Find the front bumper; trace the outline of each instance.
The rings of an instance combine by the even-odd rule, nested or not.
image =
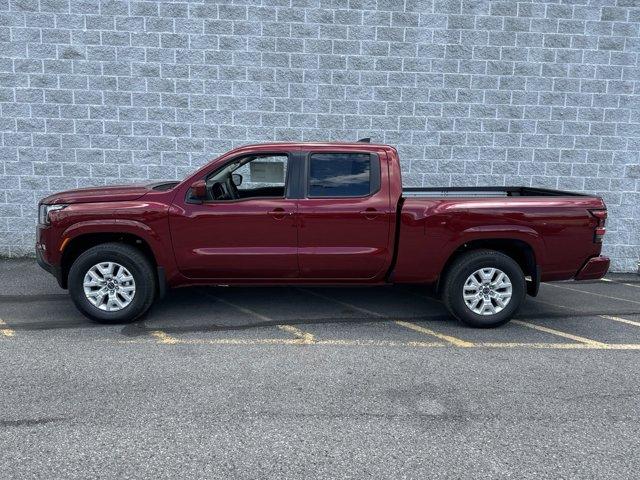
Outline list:
[[[53,275],[56,279],[60,287],[67,288],[63,283],[61,269],[57,266],[48,264],[44,257],[42,244],[37,244],[35,249],[36,253],[36,258],[38,265],[46,271]]]
[[[608,271],[610,265],[610,261],[609,257],[599,256],[598,257],[594,257],[588,260],[585,264],[578,272],[575,277],[575,280],[589,280],[602,278]]]

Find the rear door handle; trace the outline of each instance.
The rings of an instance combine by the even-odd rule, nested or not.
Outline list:
[[[364,210],[359,213],[365,217],[365,218],[370,220],[375,218],[381,214],[382,212],[377,211],[375,208],[370,207],[365,210]]]
[[[275,219],[280,220],[284,218],[293,214],[293,212],[287,212],[282,208],[278,207],[274,209],[267,213]]]

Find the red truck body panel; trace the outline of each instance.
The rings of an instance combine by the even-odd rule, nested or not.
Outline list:
[[[43,263],[61,272],[63,253],[70,243],[84,235],[115,233],[135,235],[148,245],[169,286],[216,283],[429,283],[436,282],[454,253],[471,242],[502,239],[522,242],[531,248],[543,281],[575,278],[583,267],[582,278],[594,278],[605,274],[609,261],[599,256],[602,244],[594,241],[594,232],[599,220],[589,211],[606,209],[599,197],[555,193],[549,196],[455,196],[455,192],[422,198],[403,194],[399,157],[392,147],[362,143],[273,143],[247,146],[232,150],[199,169],[183,181],[164,189],[154,189],[153,185],[105,187],[62,192],[43,199],[42,204],[64,204],[69,206],[50,214],[51,224],[38,226],[37,254]],[[285,198],[248,198],[226,201],[188,202],[191,185],[236,158],[252,154],[282,154],[303,165],[309,152],[362,152],[376,155],[380,163],[380,187],[375,193],[361,197],[337,198],[310,198],[304,195],[289,195]]]
[[[576,272],[589,258],[600,254],[601,244],[592,242],[595,221],[588,213],[588,209],[601,209],[605,206],[600,199],[589,197],[577,198],[571,197],[556,197],[544,200],[531,197],[502,199],[496,198],[455,198],[427,200],[407,199],[402,208],[398,255],[393,281],[402,282],[435,282],[454,251],[465,244],[476,240],[497,239],[516,239],[528,244],[534,251],[536,263],[541,266],[541,281],[547,281],[572,278]]]

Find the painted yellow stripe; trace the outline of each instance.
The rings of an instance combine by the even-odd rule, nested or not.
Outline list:
[[[409,322],[399,321],[394,321],[394,323],[400,326],[440,339],[459,347],[467,347],[473,345],[472,343],[452,336],[443,334],[430,329]],[[300,289],[300,290],[323,299],[330,301],[351,309],[379,319],[385,316],[377,312],[361,307],[339,300],[327,296],[322,294],[304,289]]]
[[[305,289],[299,288],[299,290],[303,292],[334,303],[341,305],[350,309],[370,316],[379,318],[384,316],[377,312],[361,307],[327,296],[316,292]]]
[[[273,319],[257,312],[237,304],[228,301],[221,298],[217,296],[212,295],[208,295],[213,298],[217,301],[224,304],[234,308],[246,314],[257,318],[263,321],[268,322],[273,322]]]
[[[0,335],[7,337],[12,337],[15,335],[15,331],[12,329],[7,327],[5,328],[6,324],[7,325],[5,321],[1,319],[0,320]]]
[[[507,349],[520,348],[545,349],[586,349],[603,348],[597,345],[581,343],[537,343],[515,342],[484,342],[482,343],[477,343],[475,347],[496,348],[503,348]]]
[[[638,327],[640,327],[640,322],[627,319],[615,316],[605,315],[599,315],[599,317],[614,321],[631,325]]]
[[[640,350],[640,344],[606,344],[598,342],[590,343],[530,343],[508,342],[484,342],[471,344],[468,348],[513,349],[517,348],[530,349],[555,349],[564,350],[568,349],[585,350]],[[221,339],[176,339],[169,336],[169,341],[161,341],[162,344],[199,345],[262,346],[291,346],[310,345],[300,338],[292,339],[235,339],[231,338]],[[349,340],[332,339],[315,341],[312,345],[317,346],[376,347],[451,348],[448,343],[411,341],[405,342],[369,340]],[[118,343],[138,344],[147,342],[144,340],[119,340]]]
[[[306,344],[310,344],[315,343],[315,338],[311,333],[305,332],[298,328],[294,326],[290,325],[278,325],[278,328],[283,331],[293,334],[296,337],[302,340]]]
[[[466,341],[455,337],[443,334],[421,326],[417,325],[413,323],[402,321],[395,321],[395,323],[405,328],[425,334],[430,335],[445,341],[454,345],[458,347],[462,347],[467,348],[475,345],[471,342]]]
[[[352,340],[331,339],[315,342],[319,345],[340,346],[362,346],[366,347],[370,346],[377,347],[407,347],[405,346],[414,347],[445,347],[446,344],[438,342],[424,342],[418,341],[404,342],[381,340]]]
[[[631,320],[616,316],[606,315],[597,314],[598,317],[605,319],[640,327],[640,322]],[[530,301],[556,307],[565,309],[570,310],[574,312],[583,314],[588,315],[588,313],[574,308],[548,302],[537,299],[527,299]]]
[[[577,343],[509,343],[511,342],[504,343],[500,342],[496,343],[487,342],[485,343],[478,343],[473,346],[477,347],[498,348],[503,348],[507,349],[512,348],[552,349],[570,349],[593,350],[640,350],[640,344],[606,344],[597,342],[593,344]]]
[[[236,309],[246,314],[257,318],[265,322],[273,323],[276,321],[271,318],[253,310],[223,299],[217,296],[209,295],[219,302]],[[309,344],[314,342],[315,338],[311,333],[305,332],[298,328],[291,325],[279,324],[276,326],[281,330],[291,334]]]
[[[160,330],[156,330],[151,332],[150,332],[152,336],[156,338],[158,341],[158,343],[167,344],[173,344],[182,343],[176,338],[172,337],[166,333]]]
[[[633,284],[622,282],[620,282],[605,278],[602,278],[601,281],[606,282],[622,285],[623,285],[635,288],[640,288],[640,285]]]
[[[583,337],[575,335],[565,332],[546,327],[531,323],[519,320],[511,320],[511,324],[512,323],[519,325],[539,331],[551,334],[565,338],[584,344],[588,345],[601,346],[606,346],[606,343],[600,342]]]
[[[591,292],[586,291],[565,286],[561,285],[554,284],[548,283],[544,283],[546,285],[557,288],[573,291],[589,295],[591,295],[611,299],[621,301],[637,304],[640,304],[640,301],[631,300],[618,297],[615,297],[603,294]]]

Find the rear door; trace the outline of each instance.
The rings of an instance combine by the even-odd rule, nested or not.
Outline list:
[[[303,196],[298,202],[298,259],[301,277],[308,279],[335,279],[370,280],[383,276],[391,261],[392,241],[391,220],[392,216],[388,180],[388,160],[384,150],[376,151],[339,150],[334,147],[320,147],[316,150],[304,152]]]

